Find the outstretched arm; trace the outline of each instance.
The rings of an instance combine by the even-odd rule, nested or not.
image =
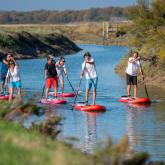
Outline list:
[[[138,58],[131,58],[129,61],[130,63],[134,63],[140,59],[140,57],[136,57]]]
[[[94,59],[93,58],[88,61],[85,61],[86,63],[95,65]]]
[[[90,61],[92,62],[88,61],[85,63],[93,64],[94,65],[95,64],[94,61]]]
[[[8,65],[8,61],[4,60],[3,61],[4,64]]]

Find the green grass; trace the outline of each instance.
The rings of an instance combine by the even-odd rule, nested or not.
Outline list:
[[[81,162],[81,164],[94,164],[91,162],[93,162],[91,158],[87,156],[86,156],[79,151],[75,149],[72,149],[72,147],[61,142],[55,141],[50,140],[49,138],[44,136],[33,130],[33,131],[26,130],[20,127],[19,125],[2,121],[0,121],[0,139],[1,137],[0,146],[0,164],[3,165],[10,165],[8,164],[17,165],[34,165],[38,164],[43,165],[47,164],[49,165],[53,164],[52,165],[57,163],[62,165],[65,164],[78,164]]]

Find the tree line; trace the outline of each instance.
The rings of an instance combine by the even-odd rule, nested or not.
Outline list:
[[[43,10],[27,12],[9,11],[0,11],[0,24],[38,24],[43,23],[48,24],[63,23],[82,22],[97,21],[101,21],[105,20],[106,21],[110,19],[110,17],[123,17],[125,16],[124,12],[124,8],[118,7],[108,7],[106,8],[93,8],[85,10],[75,10],[55,11],[51,11]]]

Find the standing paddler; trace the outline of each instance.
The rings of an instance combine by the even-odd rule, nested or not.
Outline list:
[[[134,98],[137,98],[137,76],[139,69],[142,76],[143,79],[143,77],[142,70],[141,70],[139,58],[139,53],[137,52],[133,52],[131,57],[128,60],[128,65],[126,69],[126,75],[127,89],[127,93],[128,97],[130,97],[131,85],[133,85],[133,94]]]
[[[82,69],[80,77],[81,80],[83,76],[85,73],[86,79],[86,85],[85,100],[85,104],[88,105],[88,102],[89,92],[93,86],[93,105],[95,105],[96,99],[96,95],[97,85],[98,79],[96,71],[95,63],[93,58],[91,58],[91,54],[88,52],[87,51],[84,55],[84,61],[82,65]]]

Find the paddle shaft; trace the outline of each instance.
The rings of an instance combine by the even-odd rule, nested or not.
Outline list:
[[[74,93],[75,95],[76,93],[68,77],[69,76],[66,76],[71,88],[72,88],[72,89]]]
[[[77,97],[80,89],[81,81],[82,83],[82,78],[81,78],[79,83],[78,88],[76,92],[76,95],[74,101],[74,105],[76,103]]]
[[[42,99],[44,94],[45,88],[45,83],[47,82],[45,82],[43,87],[42,90]],[[46,81],[46,80],[45,79],[45,81]]]
[[[74,102],[75,105],[76,101],[80,88],[80,87],[84,73],[86,66],[86,62],[82,72],[82,78],[81,76],[80,80],[76,94]]]
[[[142,77],[143,83],[144,85],[147,98],[149,98],[149,96],[146,84],[145,83],[143,70],[140,60],[139,63],[140,61],[140,66]]]

